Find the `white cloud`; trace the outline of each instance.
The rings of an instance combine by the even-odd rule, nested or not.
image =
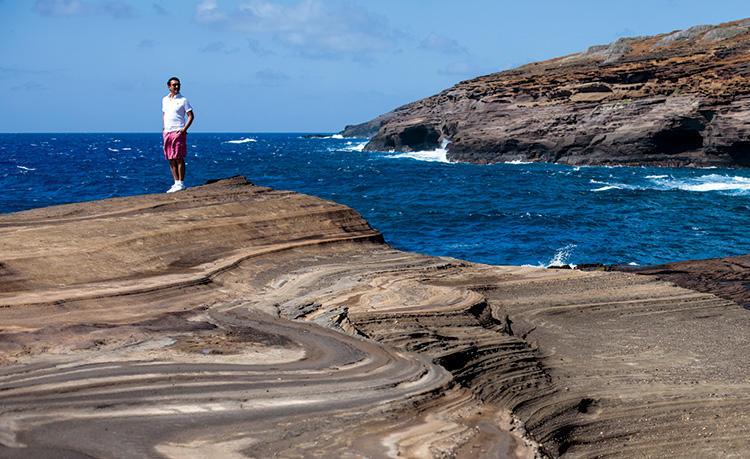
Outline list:
[[[12,90],[19,91],[44,91],[48,89],[48,88],[45,84],[34,81],[27,81],[25,83],[11,87]]]
[[[84,7],[83,3],[77,0],[37,0],[34,6],[34,10],[40,14],[54,16],[71,16],[79,14],[84,11]]]
[[[216,0],[203,0],[196,5],[195,18],[201,22],[208,23],[222,22],[228,19],[227,15],[226,15],[219,10],[218,3]]]
[[[200,51],[206,53],[217,52],[221,52],[226,51],[226,46],[224,42],[218,41],[217,42],[213,42],[208,44],[202,48],[201,49]]]
[[[131,5],[125,2],[116,0],[106,1],[55,0],[37,0],[33,9],[38,13],[47,16],[56,16],[60,17],[86,15],[92,14],[96,15],[100,14],[109,15],[115,18],[129,18],[135,16],[135,12]]]
[[[266,0],[250,0],[240,4],[234,11],[224,11],[216,0],[203,0],[196,6],[195,17],[198,22],[222,26],[256,35],[267,35],[282,45],[303,55],[317,57],[354,56],[359,54],[390,50],[394,45],[393,35],[385,20],[357,6],[341,2],[324,2],[320,0],[302,0],[295,4],[288,5]]]
[[[433,33],[432,33],[422,41],[420,45],[420,49],[439,52],[445,54],[468,54],[468,51],[456,41],[447,37]]]
[[[291,78],[286,74],[272,69],[267,68],[257,71],[255,74],[256,79],[261,85],[266,86],[271,86],[273,87],[280,86]]]
[[[218,53],[231,54],[239,52],[239,48],[229,48],[224,42],[220,41],[215,41],[217,42],[212,42],[207,44],[207,45],[200,49],[201,52],[206,53]]]
[[[116,18],[127,18],[134,17],[135,15],[134,9],[128,4],[122,1],[107,1],[101,3],[97,6],[97,10],[101,11],[102,13],[110,15]]]

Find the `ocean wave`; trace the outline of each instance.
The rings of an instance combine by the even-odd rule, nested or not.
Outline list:
[[[671,191],[678,190],[690,192],[720,192],[743,195],[750,194],[750,177],[714,174],[702,175],[704,176],[679,178],[668,175],[649,175],[644,177],[645,181],[632,184],[591,179],[589,183],[601,186],[589,190],[595,192],[615,190],[660,191]]]
[[[623,188],[618,186],[612,185],[607,185],[599,188],[591,189],[590,191],[594,192],[598,192],[611,190],[615,189],[616,190],[623,189]]]
[[[301,138],[310,139],[345,139],[344,135],[338,134],[328,135],[310,134],[312,135],[306,135],[301,137]]]
[[[613,183],[596,180],[592,179],[588,182],[597,185],[603,185],[600,187],[589,190],[593,192],[597,192],[613,190],[634,189],[638,189],[638,187],[622,183]]]
[[[569,260],[574,250],[578,246],[575,244],[569,244],[556,250],[551,259],[546,262],[541,262],[537,265],[523,264],[522,267],[536,267],[540,268],[561,267],[567,266],[574,269],[578,266],[569,262]]]
[[[702,176],[689,178],[659,177],[655,177],[651,178],[652,182],[661,189],[670,190],[678,190],[694,192],[710,192],[715,191],[732,192],[742,194],[750,193],[750,177],[711,174]]]
[[[34,171],[37,169],[28,167],[18,165],[16,167],[24,171]]]
[[[234,140],[229,140],[222,143],[236,144],[240,144],[252,142],[257,142],[257,140],[256,139],[248,138],[244,138],[240,139]]]
[[[329,149],[329,151],[343,151],[362,152],[365,146],[368,142],[367,141],[363,142],[359,142],[357,143],[349,141],[344,147],[334,148]]]
[[[559,267],[568,266],[574,269],[577,265],[568,262],[574,250],[578,246],[575,244],[569,244],[561,248],[559,248],[547,264],[542,266],[546,268],[553,267]]]
[[[420,161],[435,162],[450,163],[447,158],[447,146],[450,142],[448,139],[443,139],[440,147],[434,150],[426,151],[407,152],[387,156],[391,158],[407,158]]]

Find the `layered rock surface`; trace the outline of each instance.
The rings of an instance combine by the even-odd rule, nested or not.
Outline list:
[[[404,106],[369,123],[380,127],[365,149],[387,151],[412,151],[433,149],[448,141],[448,160],[483,164],[516,160],[552,162],[580,165],[718,166],[750,167],[750,18],[716,26],[702,26],[651,37],[624,38],[607,45],[590,47],[587,51],[465,81],[436,95]],[[342,134],[349,135],[364,124],[348,128]]]
[[[177,193],[123,198],[40,209],[0,216],[0,457],[236,457],[529,457],[534,455],[712,457],[750,456],[750,352],[750,313],[731,301],[637,274],[481,265],[393,250],[353,209],[313,197],[258,187],[238,177]]]

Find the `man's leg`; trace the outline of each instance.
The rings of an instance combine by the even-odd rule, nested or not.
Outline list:
[[[180,177],[179,172],[179,163],[181,160],[183,165],[182,168],[182,175],[184,178],[184,160],[180,159],[169,159],[169,164],[171,172],[175,181],[182,180]]]
[[[177,175],[176,176],[176,180],[183,181],[184,181],[186,168],[185,166],[185,162],[183,158],[182,158],[175,160],[176,162],[176,171]]]

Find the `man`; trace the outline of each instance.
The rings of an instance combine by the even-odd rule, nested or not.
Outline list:
[[[184,159],[187,153],[186,138],[187,131],[194,119],[194,112],[187,99],[180,94],[180,80],[176,77],[172,77],[168,81],[169,94],[162,99],[164,152],[166,158],[169,162],[170,167],[175,183],[166,193],[170,193],[184,190],[185,166]]]

